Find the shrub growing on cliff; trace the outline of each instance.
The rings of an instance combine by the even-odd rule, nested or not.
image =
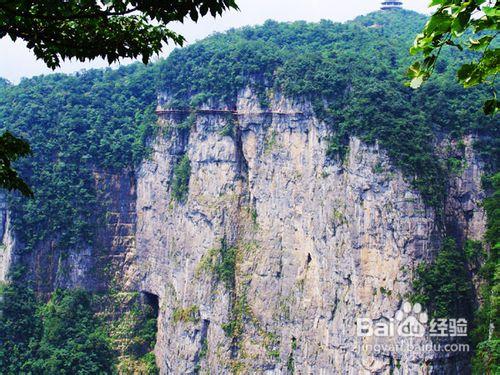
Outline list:
[[[487,216],[487,227],[485,238],[491,248],[486,261],[481,269],[480,274],[483,280],[483,284],[480,290],[482,305],[476,313],[476,327],[473,332],[473,340],[477,343],[476,352],[473,362],[473,369],[475,374],[497,374],[500,370],[500,264],[499,260],[500,244],[500,173],[497,173],[489,178],[491,185],[492,195],[488,198],[484,200],[484,206]]]
[[[94,374],[111,373],[114,363],[114,356],[109,344],[109,340],[103,325],[95,316],[90,305],[90,295],[82,290],[67,291],[57,290],[47,304],[38,302],[32,290],[15,281],[2,289],[3,300],[0,304],[1,312],[0,319],[0,367],[3,373],[11,374],[24,373],[47,374],[73,374],[77,373]]]
[[[91,306],[91,299],[89,294],[83,290],[63,291],[58,289],[52,296],[47,305],[43,306],[40,310],[43,326],[43,332],[37,353],[37,357],[32,364],[33,372],[50,374],[61,373],[67,374],[78,373],[110,373],[113,366],[113,355],[107,333],[94,315]]]
[[[229,246],[226,239],[224,237],[221,241],[220,247],[210,249],[202,258],[197,268],[197,273],[202,272],[212,272],[217,278],[217,280],[223,282],[228,290],[233,291],[235,287],[236,268],[236,264],[238,256],[238,248],[234,246]]]
[[[195,323],[199,322],[200,318],[199,306],[193,305],[185,308],[180,307],[173,310],[172,317],[173,322],[176,323],[182,322],[187,323]]]
[[[220,130],[219,134],[223,137],[234,137],[235,133],[235,125],[233,120],[231,119],[229,119],[226,125]]]
[[[229,246],[224,239],[221,244],[220,253],[220,258],[219,262],[215,265],[215,272],[218,277],[226,286],[228,290],[233,290],[235,286],[236,269],[237,253],[237,248],[233,246]]]
[[[153,350],[156,342],[157,322],[157,314],[155,308],[146,304],[135,301],[129,311],[123,311],[123,306],[119,304],[120,300],[117,295],[111,295],[118,298],[114,303],[118,303],[121,313],[118,319],[114,321],[108,322],[111,345],[115,351],[115,355],[118,360],[116,366],[117,373],[135,373],[147,375],[158,373]]]
[[[179,202],[183,202],[187,199],[189,188],[189,182],[191,171],[191,166],[189,158],[186,153],[180,160],[174,168],[172,187],[172,196],[175,201]]]
[[[412,296],[413,302],[418,302],[426,306],[433,316],[438,318],[469,317],[471,313],[469,309],[471,297],[471,286],[470,277],[466,268],[466,259],[462,250],[458,248],[454,240],[450,238],[446,238],[441,249],[433,262],[429,264],[421,263],[417,269],[414,283],[415,295]]]

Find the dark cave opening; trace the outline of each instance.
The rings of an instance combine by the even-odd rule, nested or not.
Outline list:
[[[141,294],[141,302],[145,305],[150,307],[151,311],[151,315],[156,318],[158,318],[159,312],[159,297],[156,295],[152,293],[144,291],[142,291]]]

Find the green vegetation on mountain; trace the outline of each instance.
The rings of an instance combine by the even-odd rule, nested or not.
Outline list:
[[[415,294],[412,301],[425,305],[431,313],[433,317],[439,318],[460,317],[470,317],[472,312],[470,302],[472,298],[472,286],[469,274],[465,264],[467,264],[465,254],[456,244],[454,240],[450,238],[446,238],[435,260],[430,264],[421,263],[416,271],[416,279],[414,285]]]
[[[142,374],[158,374],[152,349],[156,341],[156,315],[149,306],[136,303],[118,319],[110,322],[102,311],[97,314],[97,309],[103,307],[103,302],[110,299],[81,290],[56,290],[47,303],[39,300],[32,289],[20,278],[21,273],[15,272],[11,283],[2,287],[1,292],[3,297],[0,301],[0,374],[107,374],[137,370]]]
[[[67,291],[56,291],[52,296],[49,302],[45,304],[38,302],[33,291],[18,280],[14,279],[10,285],[4,287],[2,291],[3,298],[0,303],[0,310],[2,314],[0,320],[0,341],[2,345],[0,349],[0,367],[3,374],[35,373],[39,374],[110,373],[113,365],[113,356],[109,341],[103,327],[93,314],[89,294],[81,290]]]
[[[500,172],[483,179],[483,187],[493,193],[482,202],[488,219],[484,242],[471,240],[467,240],[462,249],[458,246],[452,238],[446,238],[441,249],[434,260],[429,263],[421,263],[417,268],[413,286],[415,292],[412,296],[412,301],[422,303],[435,318],[467,318],[469,322],[470,339],[475,351],[472,361],[473,374],[496,374],[500,369],[500,267],[499,259],[500,241]],[[477,273],[478,278],[480,306],[477,310],[473,312],[473,285],[470,271],[478,264],[482,265]]]
[[[189,181],[191,170],[190,162],[189,157],[185,153],[174,168],[174,171],[172,185],[172,195],[174,199],[178,202],[184,202],[187,198],[189,186]]]
[[[169,95],[171,108],[195,108],[203,104],[234,107],[238,92],[249,85],[255,90],[264,108],[272,96],[279,91],[290,97],[311,102],[317,116],[330,127],[329,156],[332,162],[341,162],[343,154],[347,152],[349,136],[357,136],[369,144],[377,142],[423,197],[426,203],[439,211],[443,203],[447,177],[461,169],[461,159],[447,160],[436,153],[435,145],[443,139],[460,140],[464,135],[473,134],[477,140],[476,149],[490,171],[497,171],[499,123],[484,115],[480,108],[488,93],[482,86],[465,90],[455,81],[454,72],[461,63],[451,51],[444,51],[435,68],[439,73],[417,92],[404,85],[406,67],[412,62],[408,50],[416,33],[425,21],[425,17],[407,11],[375,12],[343,25],[325,21],[315,24],[297,22],[284,24],[268,21],[264,26],[244,28],[213,36],[181,50],[174,51],[168,59],[149,66],[133,65],[115,70],[94,70],[73,75],[53,75],[24,80],[14,87],[0,80],[0,128],[29,141],[34,156],[17,161],[15,166],[32,189],[35,197],[31,201],[15,194],[10,196],[13,225],[23,253],[28,254],[41,244],[50,242],[52,247],[68,253],[93,244],[97,227],[103,222],[107,203],[99,199],[94,173],[116,173],[134,168],[148,153],[147,140],[154,132],[157,83]],[[73,359],[85,352],[91,360],[89,373],[97,373],[111,364],[103,359],[113,344],[106,340],[94,315],[78,316],[87,323],[79,328],[90,342],[57,341],[51,334],[72,324],[72,314],[83,314],[79,306],[87,306],[86,297],[68,292],[55,293],[48,305],[37,301],[33,292],[21,284],[15,283],[5,288],[5,295],[17,296],[10,301],[15,310],[0,317],[0,326],[9,328],[2,333],[9,344],[0,348],[0,358],[10,373],[19,373],[35,366],[56,366],[63,354]],[[452,292],[469,292],[456,278],[462,275],[464,258],[453,243],[446,241],[435,272],[430,268],[422,270],[422,289],[443,297],[443,309],[454,303],[442,288],[460,288]],[[180,160],[174,172],[173,197],[180,201],[185,200],[189,179],[190,163],[187,156]],[[228,288],[234,283],[234,248],[222,248],[215,272]],[[434,279],[443,274],[450,276],[449,284],[441,285]],[[144,332],[152,331],[149,323]]]
[[[249,85],[258,93],[264,107],[273,92],[281,91],[290,97],[310,100],[318,117],[326,122],[332,130],[330,156],[336,158],[346,152],[349,135],[357,135],[367,142],[378,142],[423,196],[429,205],[439,207],[443,204],[446,169],[434,153],[435,143],[445,135],[458,139],[465,134],[495,134],[499,124],[481,113],[480,104],[487,95],[485,88],[465,90],[456,82],[453,73],[459,63],[451,51],[445,51],[436,69],[441,73],[417,92],[405,86],[405,70],[412,60],[408,52],[416,31],[424,24],[425,17],[406,11],[374,13],[346,24],[337,24],[327,21],[314,24],[299,22],[285,24],[269,21],[262,27],[240,29],[213,36],[184,49],[175,51],[161,66],[163,87],[171,98],[169,104],[173,109],[195,107],[204,102],[234,106],[239,91]],[[497,140],[483,137],[479,148],[487,159],[497,156]]]
[[[145,154],[145,138],[151,134],[155,120],[154,110],[156,97],[155,80],[157,76],[158,66],[146,68],[138,64],[116,70],[95,70],[72,76],[58,74],[23,80],[19,85],[0,88],[0,128],[7,129],[29,141],[34,157],[21,159],[16,165],[34,192],[35,198],[31,200],[15,195],[11,195],[14,225],[27,252],[35,245],[57,233],[58,241],[57,246],[66,248],[91,244],[96,225],[95,213],[104,211],[101,206],[105,203],[97,200],[93,172],[97,170],[112,172],[133,167]]]
[[[9,285],[2,285],[0,290],[2,298],[0,298],[0,343],[0,368],[7,374],[12,374],[27,373],[34,356],[33,342],[39,342],[42,330],[41,322],[35,318],[38,308],[35,294],[32,289],[17,280],[18,276],[18,272],[11,272],[10,276],[12,280]]]
[[[130,169],[146,155],[146,138],[151,136],[156,118],[154,114],[158,66],[145,67],[136,64],[116,70],[95,70],[71,76],[59,74],[24,80],[17,86],[0,85],[0,128],[7,129],[29,141],[33,151],[33,157],[19,160],[16,165],[34,192],[34,199],[29,199],[15,194],[9,195],[13,224],[22,246],[20,251],[28,255],[39,243],[55,238],[53,245],[67,253],[94,244],[97,229],[105,216],[105,201],[99,200],[94,171],[115,172]],[[96,296],[87,293],[67,291],[55,293],[47,304],[37,298],[25,284],[28,274],[4,288],[4,314],[0,316],[0,341],[7,343],[0,348],[0,366],[6,374],[31,373],[92,374],[112,373],[116,367],[140,368],[143,374],[157,374],[152,347],[155,341],[156,319],[127,312],[128,325],[120,321],[111,326],[97,317],[88,303]],[[129,328],[127,332],[108,332],[116,325]],[[119,351],[116,342],[133,341],[129,346]],[[53,338],[65,330],[70,335]],[[82,322],[72,330],[75,321]],[[127,336],[115,338],[112,334]],[[149,348],[145,354],[143,347]]]
[[[473,339],[477,349],[476,354],[473,360],[473,369],[476,374],[495,374],[500,372],[500,264],[499,260],[500,242],[500,173],[496,173],[490,177],[486,184],[493,190],[493,194],[484,201],[484,206],[487,216],[487,227],[485,238],[491,250],[486,256],[486,260],[482,266],[480,273],[482,280],[482,285],[480,291],[480,295],[482,304],[476,313],[475,326],[473,334]]]

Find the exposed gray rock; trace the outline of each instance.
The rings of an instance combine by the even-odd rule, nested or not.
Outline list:
[[[0,283],[8,282],[8,273],[15,261],[14,253],[15,245],[15,238],[13,235],[10,220],[10,214],[8,210],[7,198],[3,193],[0,197]]]
[[[464,357],[431,351],[425,352],[383,349],[376,353],[366,349],[366,345],[377,344],[405,345],[410,341],[402,337],[388,339],[356,337],[356,318],[366,317],[378,321],[391,320],[411,289],[413,272],[418,263],[434,258],[444,233],[433,210],[429,209],[377,145],[369,146],[352,136],[345,161],[329,160],[326,156],[329,135],[328,126],[316,119],[309,103],[288,100],[279,94],[271,95],[270,110],[263,110],[253,92],[247,88],[239,95],[236,115],[229,112],[199,112],[191,129],[180,129],[188,114],[165,113],[160,120],[161,131],[152,143],[152,153],[134,174],[129,171],[113,174],[96,171],[95,183],[106,214],[103,221],[97,220],[94,244],[65,250],[54,246],[57,236],[37,245],[33,252],[17,259],[15,241],[10,230],[8,210],[4,199],[0,200],[0,281],[5,281],[7,271],[15,261],[28,264],[38,292],[49,292],[58,287],[82,287],[92,291],[114,288],[152,293],[160,298],[156,352],[158,364],[163,374],[205,373],[322,374],[382,374],[467,373]],[[482,166],[472,151],[472,139],[466,138],[465,168],[451,180],[445,213],[447,227],[461,240],[482,238],[485,225],[484,211],[479,207],[484,195],[480,185]],[[235,286],[227,285],[216,277],[210,265],[223,241],[236,251]],[[179,203],[172,198],[173,169],[185,152],[192,163],[187,202]],[[413,344],[431,344],[429,337],[413,339]],[[167,95],[160,95],[160,107],[169,101]],[[233,335],[227,335],[229,322],[233,322]],[[234,128],[231,136],[225,131],[232,123]]]
[[[361,350],[362,345],[381,341],[356,337],[356,318],[391,319],[411,289],[412,272],[417,264],[434,257],[443,234],[437,229],[435,213],[425,206],[418,192],[413,190],[378,147],[365,145],[359,139],[351,138],[345,162],[327,160],[328,127],[315,119],[308,103],[292,102],[276,94],[271,101],[271,113],[263,112],[251,90],[245,90],[239,97],[235,121],[237,129],[234,137],[220,135],[231,116],[219,113],[199,113],[189,133],[176,129],[182,121],[178,114],[164,114],[160,122],[164,133],[154,140],[152,157],[143,163],[137,176],[137,254],[127,278],[138,283],[137,287],[160,297],[160,320],[156,351],[158,363],[164,373],[188,373],[200,370],[212,373],[232,372],[281,374],[290,371],[292,361],[295,373],[405,373],[449,373],[463,362],[461,358],[448,358],[442,353],[426,353],[384,350],[377,354]],[[484,214],[477,208],[482,196],[479,184],[481,169],[468,147],[468,167],[452,184],[448,215],[459,211],[460,230],[467,236],[481,237],[484,229]],[[211,250],[219,247],[223,238],[238,250],[235,289],[229,290],[202,266]],[[178,204],[171,198],[171,185],[174,165],[184,151],[189,156],[192,168],[187,202]],[[192,321],[175,321],[175,313],[194,306],[199,310],[199,318]],[[223,329],[225,324],[235,319],[242,327],[238,337],[227,337]],[[382,343],[407,344],[409,339],[398,337]],[[413,343],[429,344],[431,339],[423,337]],[[206,339],[207,354],[199,357]]]

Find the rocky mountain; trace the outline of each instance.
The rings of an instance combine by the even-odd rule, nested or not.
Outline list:
[[[182,374],[186,373],[347,374],[469,374],[472,352],[438,350],[433,344],[472,343],[453,339],[436,339],[428,334],[409,338],[399,334],[382,337],[357,335],[360,318],[392,323],[406,300],[426,302],[429,315],[445,310],[449,317],[470,319],[479,305],[480,265],[485,255],[463,256],[471,246],[489,248],[483,239],[488,223],[482,203],[489,192],[483,182],[496,168],[498,123],[480,113],[481,89],[464,91],[452,80],[459,58],[451,52],[444,54],[437,77],[417,93],[404,86],[403,71],[411,60],[406,48],[426,17],[407,11],[377,12],[344,24],[275,23],[218,34],[174,53],[167,60],[148,67],[135,65],[115,70],[91,71],[72,76],[54,75],[22,81],[19,85],[0,88],[0,125],[30,140],[35,155],[18,166],[36,193],[34,201],[10,194],[0,204],[0,279],[7,284],[6,301],[25,304],[30,297],[42,312],[22,327],[43,326],[21,335],[13,326],[15,311],[3,315],[0,338],[8,344],[0,356],[7,374],[29,369],[49,374],[55,363],[67,363],[47,336],[52,312],[64,307],[72,315],[71,290],[85,290],[94,321],[106,333],[113,363],[90,363],[97,372]],[[429,284],[422,273],[433,274],[432,267],[450,242],[455,259],[450,269],[461,278],[454,284],[447,274]],[[432,348],[424,351],[405,349],[409,344]],[[58,315],[58,324],[64,326],[66,317]]]

